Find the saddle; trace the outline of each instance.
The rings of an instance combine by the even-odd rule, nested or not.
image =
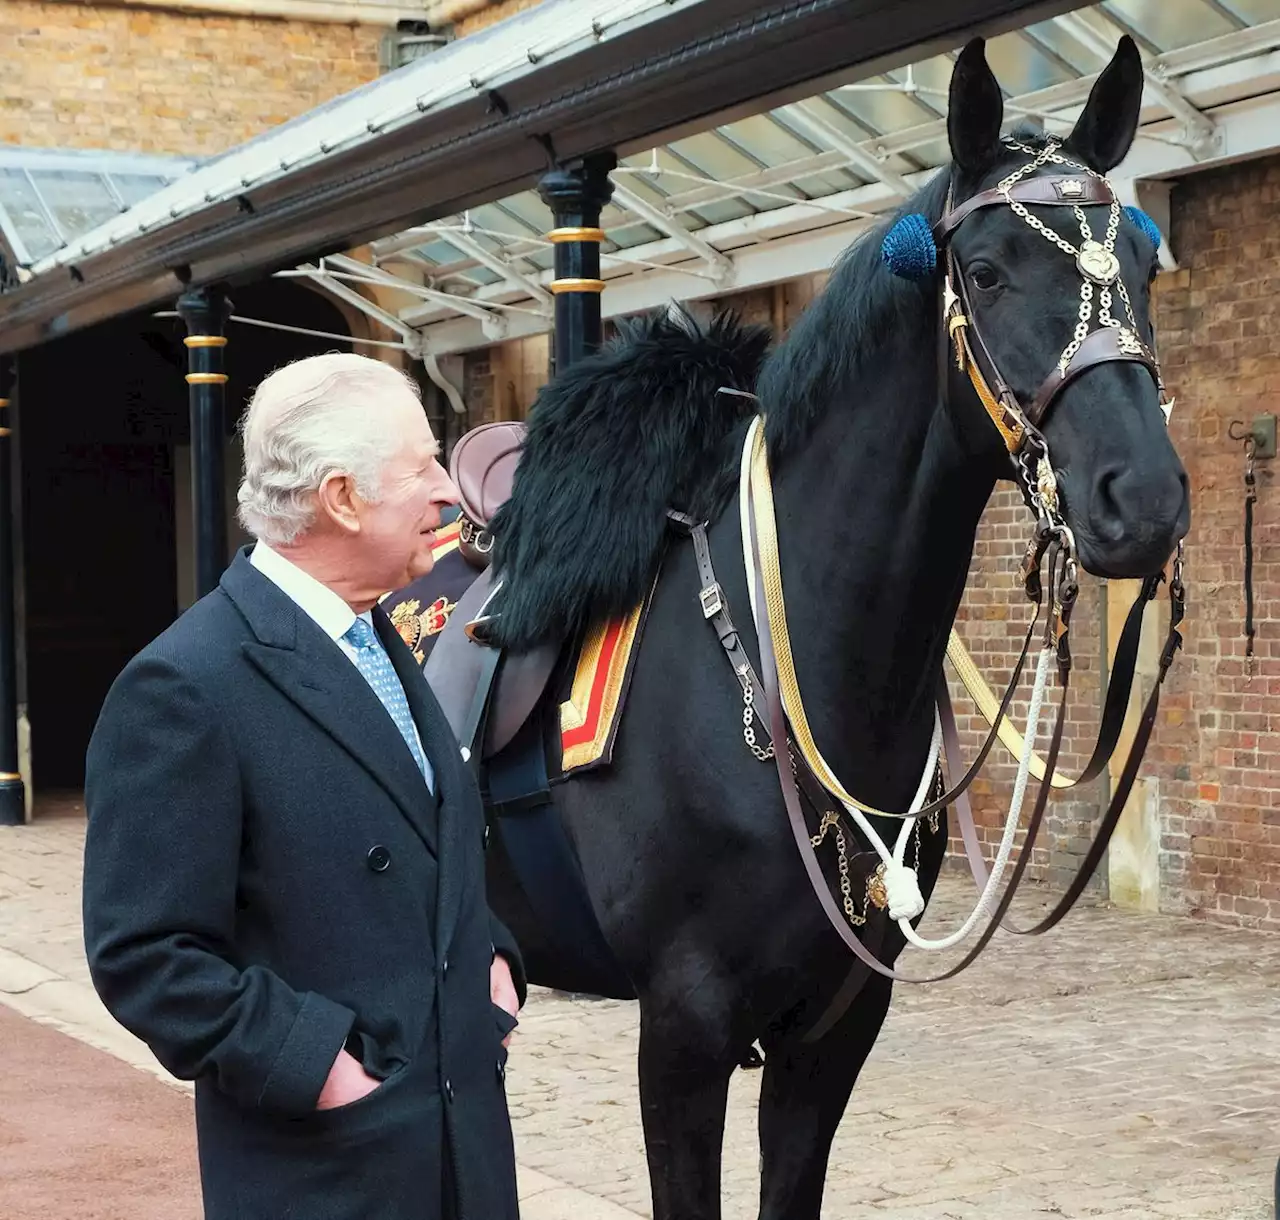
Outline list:
[[[551,641],[525,653],[506,652],[486,644],[477,624],[497,591],[488,559],[494,542],[488,524],[510,495],[525,433],[524,424],[499,423],[482,426],[462,436],[451,454],[450,474],[460,494],[459,551],[480,573],[457,603],[423,670],[486,796],[486,846],[489,826],[496,827],[505,854],[546,938],[557,948],[557,975],[543,980],[559,988],[633,1000],[637,992],[605,939],[593,909],[577,853],[551,800],[539,709],[562,653],[562,641]]]
[[[487,568],[493,540],[488,528],[491,519],[510,496],[526,429],[524,422],[497,422],[479,426],[463,435],[454,446],[449,463],[450,476],[459,492],[462,527],[460,533],[460,550],[472,566],[482,571]]]
[[[551,642],[528,652],[496,655],[468,628],[480,614],[494,591],[488,567],[493,540],[487,526],[496,512],[510,496],[525,432],[524,423],[502,422],[481,425],[464,435],[455,445],[449,463],[450,475],[460,494],[460,550],[480,575],[459,601],[429,657],[424,671],[461,746],[487,760],[511,743],[539,703],[559,657],[560,645]]]

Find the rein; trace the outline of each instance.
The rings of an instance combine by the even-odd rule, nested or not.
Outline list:
[[[910,250],[911,275],[944,252],[945,267],[940,290],[941,334],[1008,450],[1024,500],[1038,519],[1021,567],[1025,592],[1036,608],[1008,687],[998,702],[953,627],[946,652],[991,729],[975,761],[955,786],[926,804],[942,741],[953,766],[959,759],[958,735],[944,675],[941,679],[933,738],[917,796],[906,811],[882,811],[850,794],[819,752],[804,709],[790,646],[763,418],[755,416],[743,447],[739,495],[745,566],[760,654],[762,683],[746,658],[710,561],[704,525],[676,516],[693,536],[699,567],[703,616],[712,622],[743,689],[745,741],[758,760],[775,762],[791,828],[807,874],[829,922],[864,968],[896,980],[920,983],[952,978],[975,960],[1004,921],[1025,871],[1053,788],[1067,789],[1100,776],[1117,749],[1132,688],[1144,613],[1165,575],[1145,579],[1119,640],[1097,739],[1086,766],[1074,780],[1057,775],[1071,674],[1069,623],[1079,589],[1074,537],[1063,516],[1047,441],[1039,428],[1064,389],[1090,368],[1117,361],[1141,364],[1152,375],[1167,422],[1170,408],[1155,353],[1141,338],[1115,250],[1121,208],[1106,177],[1063,156],[1053,141],[1038,152],[1011,140],[1009,146],[1032,157],[993,188],[952,207],[928,233],[928,257]],[[949,239],[975,210],[1007,205],[1029,226],[1074,258],[1081,277],[1079,319],[1070,340],[1031,404],[1024,405],[1003,378],[977,326],[963,275],[958,274]],[[907,940],[921,948],[943,949],[963,941],[985,913],[993,917],[962,961],[940,974],[910,977],[885,966],[858,936],[849,897],[844,841],[836,814],[821,812],[827,794],[839,801],[880,858],[881,899]],[[955,803],[969,868],[981,894],[973,913],[958,931],[936,942],[920,939],[911,922],[925,910],[915,871],[904,863],[908,843],[920,820]],[[1182,640],[1179,629],[1186,610],[1181,543],[1170,579],[1171,618],[1155,681],[1114,793],[1084,861],[1056,907],[1034,927],[1008,929],[1023,935],[1039,935],[1059,923],[1083,892],[1105,851],[1137,776],[1157,715],[1160,690]],[[997,737],[1019,762],[1013,800],[996,860],[988,870],[967,795]],[[1044,607],[1045,589],[1050,594],[1025,736],[1006,719]],[[830,825],[837,831],[845,911],[838,906],[815,853]],[[1071,207],[1080,229],[1080,244],[1071,244],[1029,211],[1027,204]],[[994,912],[989,909],[1013,850],[1023,800],[1032,776],[1040,782],[1021,850]],[[1060,696],[1045,759],[1034,751],[1045,693],[1055,662]],[[818,1024],[825,1031],[856,994],[853,974]],[[900,819],[903,825],[892,853],[867,818]],[[755,742],[756,691],[764,689],[770,747]],[[1094,240],[1084,204],[1109,207],[1103,241]],[[1080,177],[1031,177],[1048,164],[1075,168]],[[801,804],[801,787],[822,824],[812,836]],[[885,239],[885,261],[900,275],[890,246],[902,220]],[[910,238],[918,243],[922,217],[907,217]],[[1125,321],[1112,314],[1118,295]],[[1091,330],[1096,296],[1098,327]]]

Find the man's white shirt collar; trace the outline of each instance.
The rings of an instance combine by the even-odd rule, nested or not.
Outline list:
[[[300,607],[334,641],[341,641],[353,624],[357,616],[342,598],[326,586],[263,542],[257,541],[251,553],[249,562]],[[371,624],[371,612],[365,612],[361,617]]]

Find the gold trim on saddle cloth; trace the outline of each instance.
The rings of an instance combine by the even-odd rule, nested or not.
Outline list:
[[[636,643],[648,604],[647,600],[625,617],[598,625],[590,631],[579,654],[569,698],[560,705],[562,769],[565,774],[609,762],[630,675]]]

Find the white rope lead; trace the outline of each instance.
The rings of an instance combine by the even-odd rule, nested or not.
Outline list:
[[[921,937],[906,919],[898,919],[899,927],[908,942],[918,948],[933,951],[945,950],[958,944],[968,937],[979,922],[989,914],[993,897],[998,892],[1000,881],[1011,857],[1020,820],[1021,809],[1028,785],[1031,759],[1034,753],[1050,666],[1055,654],[1054,649],[1046,648],[1041,651],[1032,694],[1025,737],[1025,746],[1020,762],[1009,812],[997,855],[986,883],[971,914],[962,926],[947,936],[934,939]],[[905,851],[904,836],[899,835],[898,852]]]
[[[1022,752],[1009,811],[998,852],[985,886],[972,913],[961,927],[944,938],[923,939],[909,922],[924,911],[925,904],[918,885],[916,870],[905,865],[905,855],[919,810],[924,807],[936,772],[942,739],[940,715],[936,707],[934,732],[920,784],[902,824],[892,853],[860,807],[847,802],[840,802],[885,866],[884,878],[890,917],[895,919],[908,942],[921,949],[935,951],[951,948],[966,939],[991,908],[991,903],[1012,855],[1038,737],[1044,699],[1054,650],[1048,647],[1041,651],[1034,682]],[[739,511],[745,574],[754,622],[759,620],[755,582],[750,578],[756,567],[751,545],[751,514],[750,469],[756,434],[764,426],[763,417],[757,414],[748,428],[740,465]]]

